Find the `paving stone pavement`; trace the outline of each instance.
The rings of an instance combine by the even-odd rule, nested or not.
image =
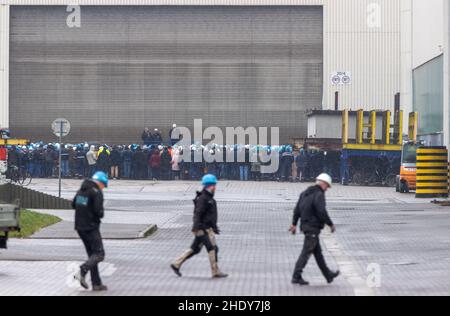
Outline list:
[[[336,187],[328,193],[330,212],[338,227],[338,234],[332,235],[325,231],[322,237],[326,259],[331,268],[339,267],[344,273],[332,286],[326,285],[313,259],[308,266],[304,276],[313,284],[309,287],[301,288],[290,284],[291,272],[301,249],[302,237],[290,235],[287,231],[298,194],[308,184],[223,182],[218,193],[221,228],[223,232],[218,238],[220,249],[220,266],[231,275],[228,280],[211,280],[208,261],[205,251],[183,267],[184,278],[177,278],[168,267],[171,261],[191,244],[192,199],[198,185],[192,182],[172,183],[114,182],[107,194],[107,224],[139,224],[139,222],[159,224],[159,231],[146,240],[106,240],[107,261],[102,265],[105,283],[110,287],[110,291],[101,295],[182,295],[195,296],[216,295],[227,296],[286,295],[290,296],[313,295],[450,295],[450,286],[447,281],[450,276],[450,209],[432,205],[425,201],[417,201],[410,195],[401,195],[388,188]],[[0,251],[0,295],[99,295],[83,291],[70,282],[72,273],[85,256],[79,240],[29,240],[10,240],[8,251]],[[370,275],[366,268],[372,264],[378,265],[381,272],[381,288],[369,288],[366,281]],[[56,182],[45,180],[35,183],[34,187],[50,193],[55,192]],[[71,196],[76,190],[79,181],[63,181],[67,196]],[[61,211],[60,217],[69,221],[72,215],[69,211]]]

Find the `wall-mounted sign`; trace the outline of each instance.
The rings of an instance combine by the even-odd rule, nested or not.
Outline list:
[[[54,134],[58,137],[66,137],[70,132],[71,127],[70,123],[67,119],[61,118],[54,121],[51,126]]]
[[[352,80],[351,73],[352,72],[344,71],[338,71],[332,73],[331,78],[332,85],[350,85]]]

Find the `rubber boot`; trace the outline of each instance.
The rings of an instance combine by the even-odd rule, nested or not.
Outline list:
[[[191,250],[187,250],[182,256],[175,260],[175,261],[171,266],[172,269],[177,276],[182,277],[182,275],[180,271],[181,267],[185,261],[192,257],[194,253],[195,252]]]
[[[210,251],[208,254],[211,266],[212,273],[212,277],[215,278],[226,278],[229,276],[226,274],[221,272],[218,266],[216,258],[216,251],[214,250],[215,251]]]

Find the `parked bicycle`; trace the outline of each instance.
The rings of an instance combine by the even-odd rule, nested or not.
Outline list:
[[[374,186],[378,185],[391,187],[395,187],[396,183],[396,174],[392,173],[385,173],[378,169],[373,170],[368,170],[358,171],[353,174],[352,183],[356,185],[363,186]]]
[[[30,185],[32,181],[32,177],[30,173],[26,170],[18,168],[17,166],[12,165],[8,167],[8,169],[5,174],[6,178],[9,183],[17,184],[21,186],[26,186]]]

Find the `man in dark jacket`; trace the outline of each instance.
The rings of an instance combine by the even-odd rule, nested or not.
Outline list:
[[[84,147],[79,146],[78,148],[77,146],[76,159],[76,173],[79,178],[84,178],[85,172],[86,174],[85,165],[87,162],[86,154],[83,148]]]
[[[75,229],[78,233],[86,249],[88,255],[88,259],[80,268],[80,272],[75,277],[83,288],[90,289],[85,278],[90,271],[91,275],[92,287],[93,291],[106,291],[107,287],[102,284],[98,268],[98,264],[104,260],[105,254],[103,243],[100,231],[101,220],[104,216],[103,195],[102,190],[108,186],[108,176],[103,172],[98,172],[93,175],[92,180],[85,180],[76,195],[71,205],[75,210]]]
[[[170,153],[167,147],[165,147],[161,155],[161,176],[162,180],[170,180],[171,176],[170,177],[171,165],[172,158]]]
[[[126,147],[123,153],[123,172],[124,178],[129,179],[131,179],[132,173],[133,151],[132,153],[131,148],[130,146],[128,147]]]
[[[176,274],[181,277],[182,275],[180,271],[182,264],[200,252],[204,245],[208,252],[213,278],[225,278],[229,276],[221,272],[218,266],[218,247],[216,243],[215,236],[221,233],[217,225],[218,215],[217,208],[217,204],[214,198],[215,190],[216,192],[217,178],[213,175],[207,175],[203,177],[202,183],[204,188],[201,192],[197,192],[197,196],[194,201],[195,207],[193,221],[193,227],[192,231],[195,237],[194,241],[190,249],[186,252],[173,263],[171,267]]]
[[[307,162],[308,159],[307,154],[303,148],[301,148],[299,153],[295,160],[297,168],[297,176],[299,181],[303,182],[305,179],[306,174]]]
[[[143,144],[148,146],[149,145],[152,143],[153,137],[149,129],[147,128],[145,128],[142,134],[141,138],[143,142]]]
[[[327,224],[331,229],[333,234],[336,230],[335,226],[330,218],[326,209],[325,192],[332,186],[332,180],[330,176],[326,174],[321,174],[317,179],[316,185],[309,188],[301,194],[299,201],[294,212],[293,221],[290,230],[292,234],[296,233],[298,222],[301,218],[301,230],[305,236],[303,250],[296,265],[292,281],[293,284],[306,285],[310,284],[302,278],[302,274],[311,255],[313,254],[322,273],[329,284],[339,275],[339,271],[335,272],[331,271],[327,266],[322,253],[319,236],[322,230]]]
[[[61,146],[61,169],[62,177],[69,177],[69,151],[67,147],[63,144],[59,145]]]
[[[111,178],[115,180],[120,178],[120,168],[122,161],[121,162],[121,157],[118,146],[114,146],[110,154],[111,171],[110,174]]]
[[[17,148],[14,145],[12,148],[8,150],[8,165],[10,169],[12,166],[19,167],[19,162],[20,164],[19,157],[19,156]]]
[[[34,152],[32,158],[34,167],[34,171],[32,175],[35,178],[39,178],[43,176],[43,169],[42,153],[42,149],[38,147]]]
[[[291,146],[287,146],[282,154],[281,163],[281,176],[280,180],[283,181],[289,181],[292,176],[292,166],[294,162],[294,157],[292,152],[292,148]]]
[[[163,138],[161,132],[157,129],[154,130],[153,139],[153,145],[161,145],[163,142]]]
[[[139,181],[140,180],[144,180],[148,179],[148,153],[144,151],[140,148],[138,148],[136,164],[138,176]]]
[[[51,178],[53,175],[53,170],[55,166],[55,153],[52,146],[48,145],[47,149],[44,154],[45,164],[45,177],[47,178]]]
[[[110,172],[111,163],[110,156],[110,151],[106,145],[105,146],[101,146],[98,153],[97,164],[98,169],[101,171],[102,171],[107,174]]]

